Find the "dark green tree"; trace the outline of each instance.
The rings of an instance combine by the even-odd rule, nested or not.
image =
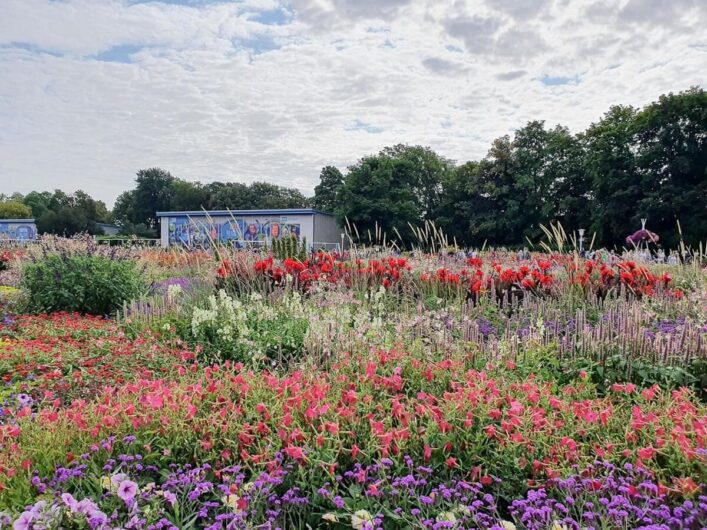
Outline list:
[[[437,227],[441,229],[447,236],[450,242],[456,241],[458,245],[471,245],[473,241],[471,233],[471,222],[474,217],[476,210],[484,199],[475,187],[479,163],[470,161],[447,172],[442,181],[442,190],[436,210],[433,216]]]
[[[206,209],[209,205],[208,189],[200,183],[195,183],[179,179],[175,179],[171,184],[169,210],[176,211],[192,211]]]
[[[598,123],[592,124],[583,136],[583,142],[586,153],[586,167],[592,183],[594,198],[592,213],[592,231],[596,233],[596,242],[603,246],[622,245],[625,237],[640,228],[640,219],[644,213],[640,209],[640,202],[644,197],[641,181],[636,164],[636,157],[632,142],[636,125],[637,112],[633,107],[613,106]]]
[[[515,188],[512,144],[508,135],[495,140],[486,157],[480,162],[475,171],[470,173],[469,192],[473,196],[468,208],[472,213],[469,222],[469,234],[471,242],[477,245],[487,242],[494,245],[516,244],[522,242],[522,228],[517,220],[522,214],[522,200]]]
[[[46,233],[70,236],[80,233],[98,234],[102,232],[96,223],[105,221],[109,214],[105,204],[101,201],[97,201],[85,192],[79,190],[72,194],[68,194],[60,190],[55,190],[48,202],[46,211],[36,218],[37,229],[41,233]]]
[[[638,204],[638,209],[648,220],[648,227],[659,235],[666,246],[674,248],[679,244],[678,220],[681,227],[684,240],[689,245],[696,246],[707,238],[707,93],[698,87],[684,92],[661,96],[659,101],[644,108],[636,118],[636,133],[637,169],[643,196]]]
[[[37,219],[49,209],[49,205],[51,201],[52,195],[49,191],[42,192],[32,191],[23,197],[23,203],[31,208],[33,217]]]
[[[315,194],[312,203],[314,208],[326,212],[335,212],[337,205],[337,195],[344,182],[344,178],[339,169],[334,166],[326,166],[321,170],[320,177],[320,182],[314,189]]]
[[[131,222],[135,224],[144,224],[150,227],[157,227],[156,211],[169,211],[173,195],[173,185],[176,179],[169,172],[159,168],[141,169],[137,172],[136,187],[132,195],[132,217]]]

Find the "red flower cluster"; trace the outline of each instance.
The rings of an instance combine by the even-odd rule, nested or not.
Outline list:
[[[481,291],[492,290],[498,296],[503,296],[513,288],[531,291],[538,295],[547,290],[553,285],[554,277],[548,272],[552,265],[551,261],[539,260],[532,266],[523,265],[516,269],[509,267],[505,267],[495,261],[491,266],[491,270],[485,273],[483,269],[483,261],[479,258],[470,258],[465,262],[473,267],[473,269],[463,268],[456,273],[445,268],[438,269],[435,274],[423,273],[419,276],[421,281],[435,283],[442,286],[461,286],[473,296],[477,296]]]
[[[365,261],[357,259],[352,262],[342,262],[338,256],[322,252],[319,252],[303,261],[291,258],[287,258],[281,261],[276,261],[273,256],[257,261],[254,266],[255,275],[267,278],[272,284],[278,286],[283,285],[287,278],[291,278],[292,283],[295,287],[304,292],[308,291],[314,282],[322,282],[335,283],[342,281],[350,287],[355,279],[364,281],[369,288],[381,285],[386,288],[390,287],[401,279],[406,271],[412,270],[407,260],[403,258],[390,258]],[[217,276],[222,279],[226,279],[249,275],[251,271],[246,271],[235,266],[231,260],[224,259],[217,270]]]
[[[669,291],[668,287],[672,280],[671,276],[666,273],[659,276],[654,275],[647,267],[639,265],[632,261],[626,261],[620,262],[613,266],[597,261],[588,260],[583,263],[572,262],[565,265],[569,278],[570,284],[579,286],[586,292],[590,292],[602,297],[606,296],[609,290],[624,287],[629,293],[638,297],[655,295],[656,290],[661,289],[678,298],[682,297],[683,293],[679,290]]]

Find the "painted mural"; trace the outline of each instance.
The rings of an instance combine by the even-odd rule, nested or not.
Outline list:
[[[36,226],[30,222],[4,222],[0,220],[0,239],[25,240],[32,240],[36,238]]]
[[[202,246],[207,245],[212,241],[218,241],[225,244],[230,244],[240,247],[255,243],[264,243],[277,239],[294,236],[299,240],[301,235],[301,224],[281,217],[273,218],[222,218],[215,217],[210,220],[190,218],[186,216],[169,217],[168,225],[169,243],[187,246]]]

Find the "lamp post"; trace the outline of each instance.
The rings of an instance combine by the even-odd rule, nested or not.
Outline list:
[[[581,228],[578,230],[579,236],[580,250],[580,254],[584,253],[583,252],[583,245],[585,229]]]
[[[340,252],[342,255],[343,257],[344,247],[344,243],[345,233],[341,233],[340,235],[341,239],[341,243]]]

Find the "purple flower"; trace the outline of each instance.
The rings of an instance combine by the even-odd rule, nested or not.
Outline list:
[[[135,497],[138,491],[138,485],[134,482],[130,480],[123,480],[119,485],[117,491],[117,495],[127,504],[131,502]]]

